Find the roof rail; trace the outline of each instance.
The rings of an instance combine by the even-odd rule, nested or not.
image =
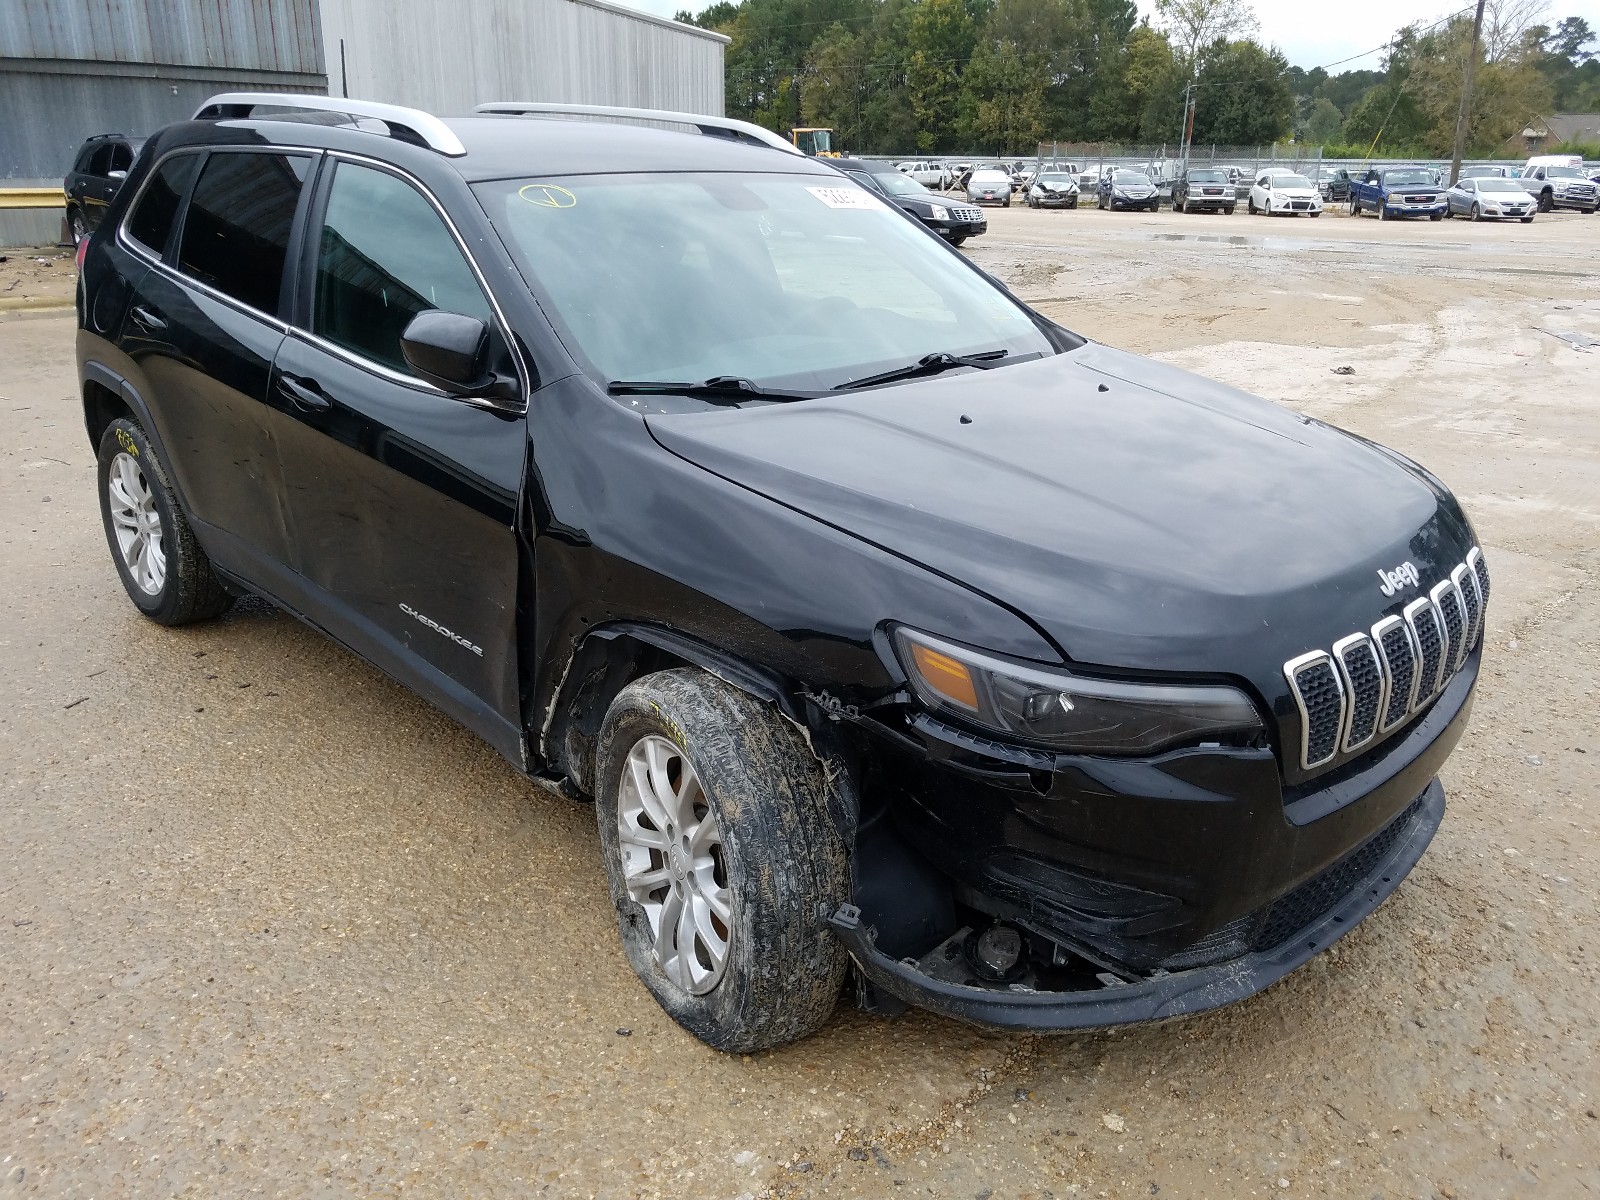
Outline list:
[[[375,119],[385,124],[391,137],[454,157],[465,155],[466,149],[454,132],[440,118],[421,110],[390,104],[306,94],[276,93],[227,93],[213,96],[200,106],[192,119],[248,119],[256,107],[272,107],[324,112]]]
[[[476,105],[474,113],[485,114],[535,116],[558,115],[588,116],[694,126],[702,134],[761,144],[798,155],[803,153],[788,141],[771,131],[752,123],[730,118],[663,110],[595,105],[530,102],[493,102]]]

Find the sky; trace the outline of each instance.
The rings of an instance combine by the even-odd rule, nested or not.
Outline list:
[[[1454,11],[1450,0],[1333,0],[1332,4],[1313,0],[1257,0],[1254,6],[1260,25],[1257,38],[1282,50],[1291,64],[1308,69],[1360,54],[1364,57],[1333,68],[1333,72],[1361,68],[1378,69],[1382,52],[1366,53],[1385,44],[1399,26],[1409,23],[1430,23]],[[1600,0],[1550,0],[1546,23],[1553,25],[1565,16],[1584,16],[1595,29],[1600,30]],[[622,0],[633,7],[668,17],[684,7],[699,12],[707,0]],[[1152,0],[1139,0],[1141,12],[1148,15],[1154,11]]]

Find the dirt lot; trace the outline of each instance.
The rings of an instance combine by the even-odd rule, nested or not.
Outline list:
[[[634,981],[616,945],[591,813],[521,779],[486,746],[317,634],[258,606],[188,631],[163,631],[136,616],[109,565],[74,388],[71,314],[0,317],[0,568],[12,582],[0,662],[0,1196],[257,1195],[1167,1197],[1321,1196],[1435,1199],[1600,1196],[1600,695],[1600,355],[1541,331],[1600,333],[1600,218],[1558,214],[1526,227],[1013,210],[997,210],[972,256],[1072,328],[1239,384],[1398,447],[1433,468],[1462,495],[1496,573],[1485,668],[1472,727],[1443,772],[1451,806],[1435,845],[1395,898],[1331,952],[1254,1000],[1184,1023],[1072,1038],[993,1037],[926,1015],[886,1021],[843,1010],[817,1038],[756,1058],[723,1058],[678,1031]]]
[[[73,304],[76,281],[73,249],[60,247],[0,248],[0,313],[21,309]]]

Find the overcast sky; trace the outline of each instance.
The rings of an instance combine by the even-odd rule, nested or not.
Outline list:
[[[1330,3],[1319,3],[1314,0],[1260,0],[1254,6],[1260,22],[1259,40],[1278,46],[1293,64],[1308,68],[1362,54],[1384,44],[1401,24],[1434,21],[1454,10],[1450,0],[1334,0]],[[1593,27],[1600,31],[1600,0],[1550,0],[1547,23],[1553,25],[1563,17],[1574,15],[1585,17]],[[622,0],[632,6],[668,17],[684,7],[697,12],[706,5],[702,0]],[[1371,53],[1358,60],[1333,68],[1337,71],[1380,66],[1381,53]],[[1142,13],[1153,13],[1153,0],[1139,0]]]

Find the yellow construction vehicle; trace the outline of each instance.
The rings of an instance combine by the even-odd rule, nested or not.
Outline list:
[[[843,157],[842,153],[832,148],[831,138],[834,131],[830,128],[791,128],[791,142],[807,156],[828,157]]]

